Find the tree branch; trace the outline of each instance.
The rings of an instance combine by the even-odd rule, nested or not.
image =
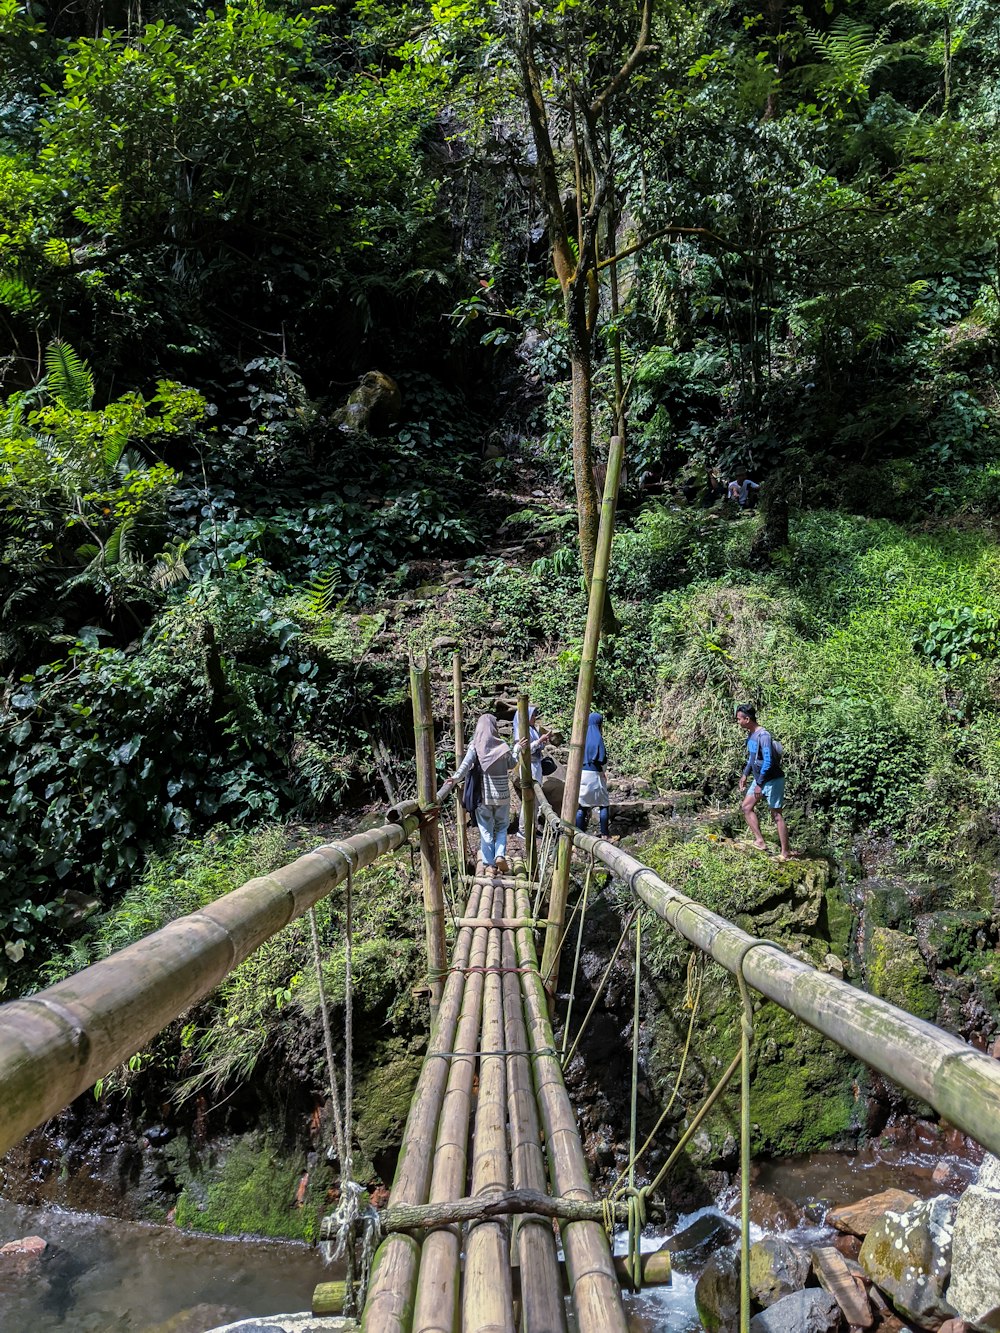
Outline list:
[[[653,0],[643,0],[643,7],[639,33],[633,50],[618,72],[592,102],[590,108],[591,115],[596,118],[621,87],[631,76],[641,59],[656,49],[649,44],[652,18]]]

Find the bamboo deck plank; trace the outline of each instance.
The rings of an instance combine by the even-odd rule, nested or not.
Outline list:
[[[506,1055],[482,1053],[504,1051],[502,981],[495,970],[484,977],[479,1090],[475,1122],[471,1193],[473,1197],[506,1191],[510,1184],[510,1162],[507,1143],[507,1096]],[[503,1218],[469,1224],[467,1235],[463,1305],[463,1329],[470,1333],[514,1333],[512,1279],[510,1264],[509,1222]],[[502,932],[490,927],[486,966],[497,969],[501,961]],[[501,913],[505,891],[499,879],[494,886],[494,913]]]
[[[567,1327],[562,1278],[551,1220],[528,1213],[516,1222],[513,1251],[519,1269],[522,1312],[520,1333],[565,1333]],[[513,1189],[547,1190],[548,1181],[530,1064],[526,1055],[516,1055],[508,1060],[508,1108]],[[522,1051],[528,1048],[519,976],[512,970],[517,964],[515,940],[509,928],[503,933],[502,946],[505,1042],[507,1050]],[[513,918],[514,888],[505,890],[507,918]]]

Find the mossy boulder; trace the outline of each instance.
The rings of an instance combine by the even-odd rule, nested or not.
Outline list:
[[[938,1010],[938,998],[916,940],[900,932],[886,927],[878,926],[871,930],[867,938],[866,957],[868,988],[872,994],[887,1000],[917,1017],[933,1022]]]
[[[860,1265],[879,1289],[889,1296],[898,1314],[922,1327],[936,1328],[956,1312],[944,1296],[951,1270],[952,1243],[957,1201],[941,1194],[930,1200],[918,1203],[903,1213],[885,1212],[867,1233],[859,1255]]]
[[[357,1179],[368,1182],[375,1173],[374,1163],[381,1153],[393,1149],[399,1144],[422,1063],[423,1042],[419,1040],[414,1051],[403,1037],[395,1037],[378,1043],[366,1060],[355,1088],[355,1108],[356,1140],[365,1160],[356,1162],[354,1173]]]
[[[321,1155],[297,1151],[285,1152],[264,1134],[252,1134],[214,1143],[209,1150],[197,1150],[185,1139],[176,1139],[168,1148],[177,1180],[183,1185],[176,1207],[176,1225],[209,1233],[232,1235],[247,1234],[311,1241],[318,1236],[320,1215],[326,1210],[326,1193],[332,1177]]]
[[[931,967],[950,969],[962,974],[977,970],[994,955],[995,931],[992,914],[984,910],[947,910],[920,915],[915,922],[917,939],[922,955]]]

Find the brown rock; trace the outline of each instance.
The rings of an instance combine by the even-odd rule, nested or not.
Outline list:
[[[956,1318],[947,1319],[940,1327],[937,1333],[968,1333],[969,1326],[962,1319]]]
[[[0,1247],[0,1256],[27,1255],[40,1255],[47,1249],[47,1242],[42,1238],[36,1235],[27,1237],[9,1242]]]
[[[845,1259],[857,1260],[861,1246],[861,1238],[849,1233],[840,1233],[832,1239],[831,1244]]]
[[[750,1220],[766,1232],[780,1232],[794,1229],[802,1220],[802,1210],[788,1198],[751,1186],[750,1199]],[[738,1195],[726,1211],[734,1217],[740,1211],[740,1200]]]
[[[1000,1036],[998,1036],[990,1046],[988,1052],[992,1058],[1000,1060]]]
[[[886,1212],[904,1213],[920,1200],[910,1193],[896,1189],[888,1189],[854,1203],[829,1210],[826,1216],[827,1223],[838,1230],[863,1237]]]

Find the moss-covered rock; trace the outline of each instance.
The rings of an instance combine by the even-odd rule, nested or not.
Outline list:
[[[868,988],[875,995],[887,1000],[919,1018],[933,1020],[937,1014],[938,998],[916,940],[897,931],[878,925],[868,935],[866,953]]]
[[[978,970],[988,959],[994,956],[993,943],[995,935],[992,913],[984,910],[946,910],[920,915],[916,921],[916,934],[921,953],[930,966],[966,973]]]
[[[175,1219],[178,1226],[219,1234],[248,1234],[312,1241],[318,1234],[320,1217],[324,1211],[331,1177],[322,1156],[308,1163],[305,1152],[284,1153],[264,1135],[253,1134],[215,1143],[208,1151],[197,1152],[185,1138],[168,1145],[172,1164],[182,1189],[177,1202]]]
[[[405,1039],[398,1037],[379,1043],[366,1061],[355,1089],[356,1141],[367,1162],[355,1164],[355,1177],[368,1181],[375,1173],[373,1163],[380,1153],[395,1147],[400,1141],[421,1066],[423,1043],[418,1041],[416,1050],[412,1050]]]

